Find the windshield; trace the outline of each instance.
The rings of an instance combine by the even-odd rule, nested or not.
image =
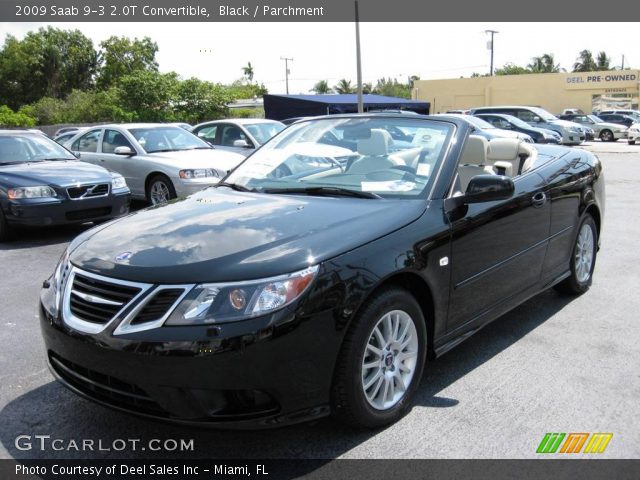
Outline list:
[[[496,127],[488,122],[478,117],[473,116],[469,115],[465,115],[460,118],[463,118],[478,128],[483,130],[486,129],[495,129]]]
[[[291,126],[252,155],[226,178],[224,183],[238,188],[267,193],[288,193],[327,194],[378,197],[406,198],[422,196],[439,165],[454,129],[451,123],[409,118],[372,117],[359,117],[323,119],[302,121]]]
[[[529,107],[530,110],[537,115],[543,119],[547,121],[559,120],[558,119],[558,118],[544,109],[536,107]]]
[[[49,160],[76,160],[76,157],[67,150],[55,142],[42,135],[37,134],[29,135],[16,134],[15,135],[0,136],[0,165],[13,164]]]
[[[606,122],[597,116],[595,115],[587,115],[587,117],[595,123],[606,123]]]
[[[510,123],[515,126],[519,128],[527,129],[531,129],[531,126],[522,120],[517,117],[509,115],[505,115],[504,118]]]
[[[257,142],[261,145],[267,142],[270,138],[274,136],[285,128],[285,125],[279,122],[264,122],[266,123],[246,124],[244,126]]]
[[[212,149],[210,145],[191,133],[179,127],[166,126],[164,127],[130,128],[129,131],[135,138],[143,149],[148,153],[198,149]]]

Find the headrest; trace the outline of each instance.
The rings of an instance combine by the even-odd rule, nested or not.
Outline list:
[[[520,151],[520,146],[523,142],[519,139],[515,138],[498,138],[493,140],[489,143],[488,158],[493,161],[510,160],[518,159],[520,153],[525,153]]]
[[[489,143],[486,138],[476,135],[470,135],[467,139],[462,153],[462,157],[460,161],[460,165],[485,165],[487,162],[487,152],[489,147]]]
[[[369,138],[359,139],[357,143],[357,149],[359,154],[367,156],[384,156],[389,154],[389,147],[392,141],[392,137],[386,130],[380,129],[371,129],[371,134]]]

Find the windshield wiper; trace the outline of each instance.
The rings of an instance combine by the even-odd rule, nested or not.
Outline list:
[[[238,184],[226,182],[220,182],[214,186],[216,187],[214,188],[223,187],[227,187],[232,189],[236,191],[245,192],[255,192],[259,191],[254,188],[249,188]]]
[[[183,150],[190,150],[207,149],[213,149],[213,147],[211,146],[201,146],[197,147],[191,147]]]
[[[158,153],[169,152],[180,151],[180,149],[161,149],[159,150],[148,151],[146,152],[150,154],[153,153]]]
[[[298,194],[317,195],[340,196],[374,199],[379,199],[383,197],[375,193],[371,192],[352,190],[340,187],[318,186],[316,187],[288,188],[278,188],[264,189],[263,192],[273,194]]]
[[[77,160],[77,158],[73,157],[74,158],[55,157],[53,158],[46,158],[34,160],[31,161],[64,161]]]

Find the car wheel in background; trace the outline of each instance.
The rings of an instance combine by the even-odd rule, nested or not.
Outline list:
[[[597,228],[592,216],[587,214],[581,222],[575,242],[570,264],[570,268],[571,272],[570,276],[555,286],[556,290],[565,293],[576,295],[581,294],[587,291],[592,283],[593,271],[595,266],[597,251]]]
[[[147,199],[151,205],[156,205],[168,202],[170,200],[176,198],[175,188],[169,178],[164,175],[156,175],[149,180],[147,188]]]
[[[599,137],[601,141],[606,142],[604,141],[609,142],[614,140],[614,136],[612,132],[612,131],[606,129],[601,131]]]
[[[332,389],[332,412],[341,420],[354,426],[374,428],[390,424],[405,415],[412,404],[412,399],[420,382],[426,357],[427,335],[426,324],[420,307],[412,295],[404,290],[395,287],[382,290],[364,304],[347,333],[337,363]]]
[[[635,145],[636,141],[635,143],[635,140],[629,140],[628,143],[630,145]]]

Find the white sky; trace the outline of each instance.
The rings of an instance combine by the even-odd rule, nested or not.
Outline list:
[[[250,60],[255,70],[254,81],[263,82],[271,93],[285,93],[284,64],[280,57],[295,58],[290,65],[290,93],[307,93],[318,80],[327,79],[332,86],[343,77],[356,82],[355,52],[355,28],[353,23],[88,23],[53,23],[55,27],[67,29],[78,28],[96,44],[112,35],[135,37],[149,36],[158,43],[159,51],[157,57],[162,72],[175,71],[185,78],[193,76],[209,81],[228,83],[242,76],[242,67]],[[640,68],[640,54],[636,39],[640,23],[362,23],[360,27],[362,55],[363,81],[374,83],[380,77],[405,78],[415,74],[424,79],[455,78],[489,70],[486,29],[498,30],[495,40],[495,69],[508,62],[526,66],[534,56],[553,52],[557,63],[570,71],[580,50],[589,49],[595,54],[604,49],[613,59],[613,65],[619,66],[625,54],[625,66]],[[20,38],[30,31],[46,24],[0,22],[1,42],[8,33]]]

